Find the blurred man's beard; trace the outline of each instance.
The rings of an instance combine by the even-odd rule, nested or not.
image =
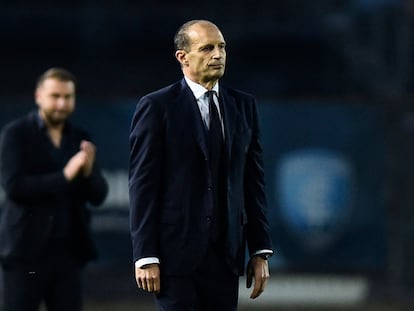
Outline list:
[[[52,112],[50,113],[44,113],[44,117],[45,117],[47,123],[52,126],[58,126],[64,124],[68,119],[71,114],[67,112],[61,113],[62,112],[55,113],[57,112]]]

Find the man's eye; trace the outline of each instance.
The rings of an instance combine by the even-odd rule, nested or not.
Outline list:
[[[203,51],[210,51],[214,48],[210,46],[206,46],[208,47],[204,47],[200,50]]]

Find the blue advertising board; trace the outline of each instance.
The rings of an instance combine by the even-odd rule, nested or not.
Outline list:
[[[272,268],[306,271],[329,271],[376,270],[384,267],[386,258],[386,214],[383,195],[385,172],[384,153],[385,153],[383,109],[378,106],[310,102],[302,103],[295,102],[277,103],[271,102],[260,105],[269,205],[269,215],[277,255],[271,261]]]

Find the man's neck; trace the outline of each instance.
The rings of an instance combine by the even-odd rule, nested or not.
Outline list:
[[[189,76],[184,73],[185,77],[193,82],[202,86],[206,89],[208,90],[212,90],[217,83],[218,83],[218,79],[204,82],[205,81],[200,81]]]
[[[54,124],[50,122],[40,113],[40,117],[45,126],[47,130],[48,135],[52,142],[56,147],[60,147],[62,136],[63,130],[65,125],[64,122]]]
[[[51,127],[47,127],[47,129],[48,135],[52,142],[56,147],[60,147],[62,139],[62,136],[63,128]]]

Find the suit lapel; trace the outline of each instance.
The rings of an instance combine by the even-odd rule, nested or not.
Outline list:
[[[187,85],[184,79],[181,82],[181,86],[182,90],[180,93],[179,103],[181,103],[185,106],[184,113],[187,114],[183,116],[183,120],[189,120],[189,128],[193,135],[201,150],[206,158],[208,157],[208,153],[206,137],[206,131],[197,102],[193,94],[190,89]]]
[[[238,113],[236,109],[236,105],[235,100],[232,96],[230,96],[226,90],[221,87],[220,90],[220,98],[223,116],[224,129],[225,137],[225,141],[227,161],[231,158],[231,151],[234,134],[236,126],[236,122]]]
[[[181,89],[180,96],[178,101],[184,105],[185,105],[184,113],[188,114],[183,116],[183,120],[189,120],[193,135],[200,148],[205,156],[208,157],[208,151],[206,137],[206,129],[203,122],[198,105],[194,96],[183,78],[180,85]],[[220,90],[220,95],[221,109],[223,116],[225,138],[226,158],[228,162],[231,157],[231,148],[236,127],[236,123],[238,116],[238,112],[236,108],[235,98],[228,94],[225,88],[221,87]]]

